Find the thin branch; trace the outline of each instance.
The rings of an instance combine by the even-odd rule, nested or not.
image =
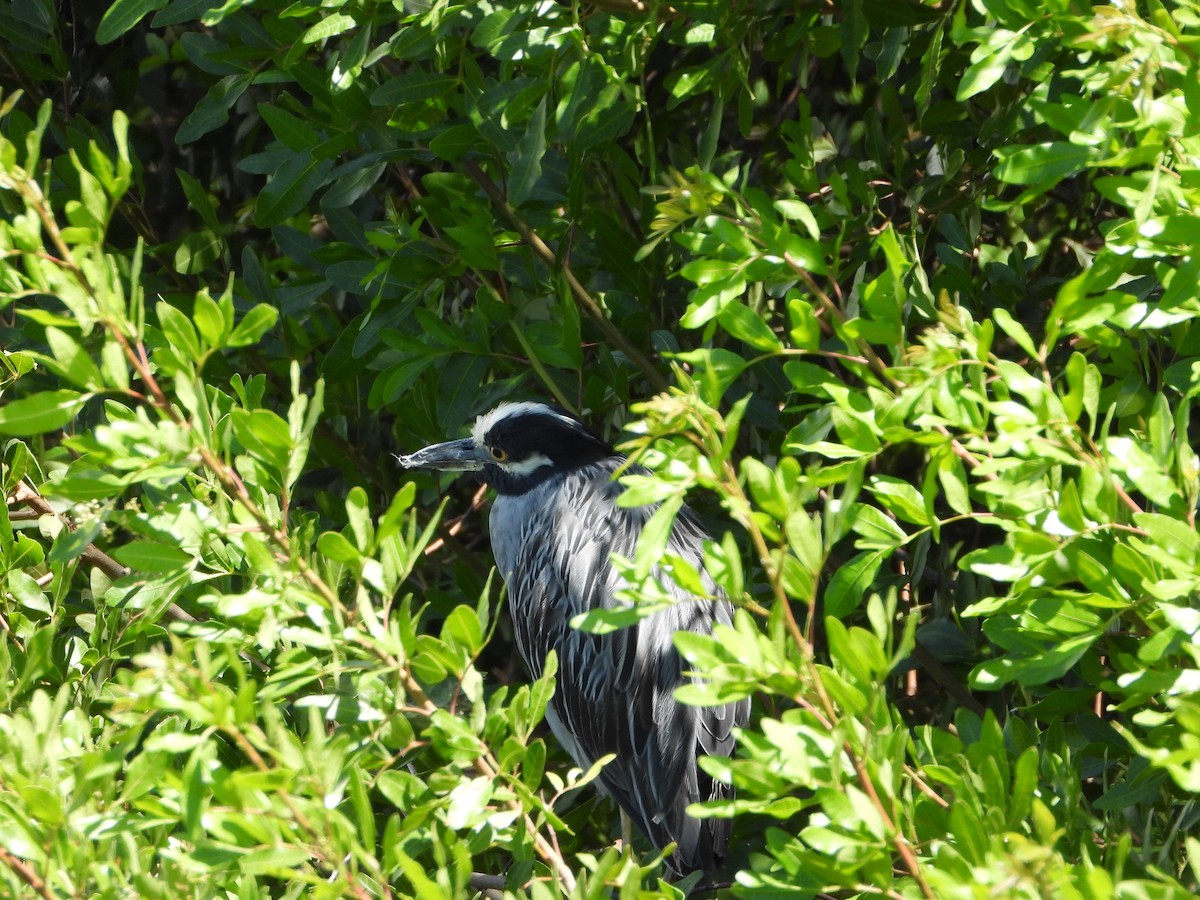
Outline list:
[[[487,873],[472,872],[468,883],[470,888],[489,900],[503,900],[506,881],[503,877]]]
[[[678,11],[673,6],[654,3],[641,0],[590,0],[590,5],[603,10],[620,14],[629,14],[646,15],[653,12],[662,20],[678,15]]]
[[[951,804],[926,783],[921,774],[909,764],[905,763],[903,767],[905,772],[917,788],[939,806],[945,809],[950,808]]]
[[[600,306],[578,279],[568,264],[558,259],[555,253],[508,202],[502,190],[478,165],[468,161],[462,164],[468,175],[478,184],[494,205],[512,224],[522,239],[540,258],[547,267],[561,272],[578,304],[595,323],[609,343],[622,352],[639,369],[655,391],[667,390],[668,382],[656,366],[619,331]]]
[[[70,532],[75,530],[74,522],[68,517],[59,514],[40,494],[35,488],[25,480],[18,484],[11,497],[12,502],[26,507],[39,517],[50,516],[62,523]],[[131,574],[130,570],[94,545],[89,543],[82,552],[81,559],[85,564],[97,568],[113,581]],[[195,622],[196,618],[176,605],[172,603],[164,612],[168,617],[178,621]]]
[[[892,843],[903,860],[906,868],[921,889],[923,896],[929,900],[936,900],[936,896],[925,879],[919,862],[907,838],[892,819],[875,789],[873,782],[861,759],[845,743],[844,750],[850,758],[862,787],[883,819],[884,826],[892,835]]]
[[[804,656],[803,665],[809,676],[810,683],[824,712],[823,718],[815,708],[814,713],[827,722],[830,730],[839,719],[836,707],[824,686],[819,669],[816,665],[812,645],[799,629],[782,585],[778,568],[771,562],[765,537],[752,516],[746,514],[743,523],[749,532],[756,551],[762,562],[776,599],[784,613],[784,623],[791,637]],[[891,836],[891,842],[903,861],[906,869],[918,885],[924,897],[933,900],[935,896],[925,878],[918,860],[908,839],[894,821],[877,792],[866,766],[848,740],[842,740],[842,748],[857,776],[860,786],[879,814]],[[724,468],[724,487],[748,513],[750,505],[731,463],[726,461]]]
[[[918,642],[913,646],[913,656],[934,682],[949,694],[957,704],[970,710],[981,717],[986,713],[987,708],[966,689],[925,647]]]
[[[460,514],[445,522],[445,537],[439,537],[431,541],[423,551],[423,555],[430,556],[442,549],[446,544],[448,538],[455,538],[459,534],[468,518],[479,511],[485,505],[487,486],[482,484],[475,492],[467,509]]]
[[[54,900],[54,895],[46,884],[26,862],[8,851],[0,845],[0,861],[10,869],[35,892],[46,900]]]
[[[575,876],[556,846],[546,838],[518,799],[512,798],[507,804],[511,810],[519,814],[539,856],[553,869],[565,893],[573,893],[576,883]],[[432,715],[438,708],[427,696],[410,671],[405,668],[399,672],[407,695],[418,704],[417,711],[427,717]],[[493,781],[500,779],[501,765],[482,742],[483,749],[473,762],[474,767],[479,774]]]
[[[802,262],[790,254],[785,253],[783,259],[792,270],[803,282],[824,310],[844,325],[847,321],[846,315],[818,285]],[[903,386],[889,371],[888,367],[866,340],[860,337],[853,339],[869,368],[882,382],[892,387]]]

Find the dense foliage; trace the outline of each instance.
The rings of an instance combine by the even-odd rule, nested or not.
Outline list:
[[[540,725],[554,670],[531,686],[515,663],[476,485],[397,472],[388,454],[457,435],[500,399],[549,399],[580,412],[656,472],[630,483],[629,502],[662,504],[661,525],[687,497],[715,534],[707,568],[739,607],[734,629],[678,645],[707,681],[686,699],[755,697],[735,759],[705,764],[737,787],[737,800],[697,812],[733,818],[734,844],[724,880],[734,896],[1192,897],[1200,885],[1200,469],[1192,404],[1200,389],[1200,3],[993,0],[820,3],[337,0],[25,0],[0,6],[0,443],[5,504],[0,543],[0,884],[7,895],[38,897],[368,897],[681,895],[646,846],[621,853],[615,807],[597,797]],[[629,566],[635,578],[660,554],[656,528]]]

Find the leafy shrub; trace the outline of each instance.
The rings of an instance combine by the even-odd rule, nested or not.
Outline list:
[[[0,877],[11,894],[33,896],[385,896],[681,894],[652,854],[614,849],[614,815],[538,728],[554,675],[524,685],[485,550],[473,487],[400,479],[387,454],[451,435],[500,399],[539,396],[582,411],[654,470],[630,498],[699,507],[715,534],[708,568],[740,608],[732,630],[678,644],[708,683],[688,689],[691,702],[753,694],[757,709],[733,759],[706,762],[739,796],[697,812],[735,819],[728,891],[739,896],[1191,897],[1200,885],[1200,611],[1199,465],[1191,405],[1199,390],[1200,6],[978,0],[956,5],[647,3],[540,4],[119,0],[104,9],[34,0],[0,9],[4,91],[0,105],[0,314],[3,465],[0,763]]]

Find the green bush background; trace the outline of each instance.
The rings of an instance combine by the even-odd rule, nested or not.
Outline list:
[[[632,501],[697,507],[715,536],[707,567],[740,609],[733,630],[679,644],[708,682],[686,699],[756,698],[735,759],[705,764],[737,785],[737,800],[696,812],[735,820],[725,889],[736,896],[1184,898],[1200,887],[1200,469],[1192,404],[1200,389],[1200,4],[1001,0],[943,2],[423,2],[419,0],[23,0],[0,7],[0,433],[6,505],[0,531],[0,882],[6,895],[37,897],[213,897],[682,896],[650,848],[615,849],[616,817],[539,726],[553,675],[531,686],[516,666],[475,485],[400,474],[389,454],[462,433],[474,416],[504,399],[549,399],[578,411],[655,471],[630,485]],[[660,549],[651,533],[630,565],[643,575]]]

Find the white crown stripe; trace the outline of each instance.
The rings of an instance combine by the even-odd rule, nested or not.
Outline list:
[[[483,446],[485,437],[490,430],[501,421],[507,418],[530,414],[538,414],[551,416],[565,422],[575,425],[574,421],[558,413],[545,404],[538,402],[523,401],[503,403],[490,411],[478,417],[472,430],[472,438],[478,445]]]

